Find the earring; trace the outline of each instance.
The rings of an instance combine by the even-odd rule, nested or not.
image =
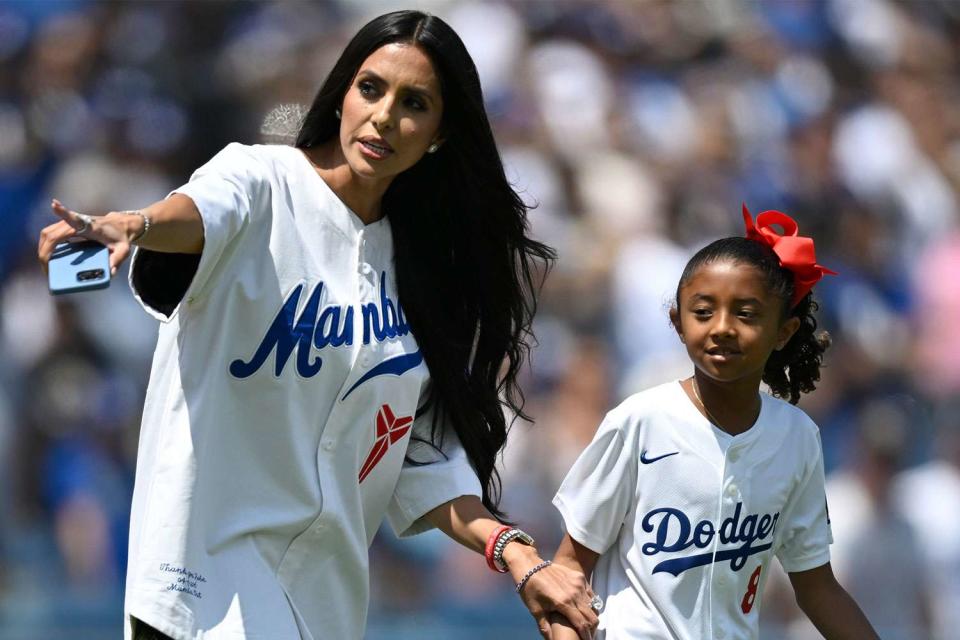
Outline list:
[[[342,116],[341,115],[341,111],[338,107],[335,111],[335,113],[336,119],[340,120]]]
[[[427,153],[431,153],[430,154],[434,153],[438,150],[440,145],[437,143],[432,143],[427,149]]]

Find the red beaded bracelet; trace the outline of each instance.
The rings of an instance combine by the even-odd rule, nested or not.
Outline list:
[[[495,564],[494,553],[496,543],[501,536],[512,528],[512,527],[504,525],[497,528],[491,532],[486,543],[485,552],[485,556],[487,564],[490,569],[499,573],[505,573],[507,569],[501,569]]]

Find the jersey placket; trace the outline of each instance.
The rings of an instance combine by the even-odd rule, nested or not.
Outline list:
[[[357,276],[356,303],[357,312],[354,318],[354,335],[359,337],[355,343],[351,370],[345,378],[342,386],[336,397],[342,399],[347,388],[359,375],[362,371],[367,370],[374,364],[370,346],[365,344],[360,338],[363,334],[364,321],[363,306],[376,298],[377,294],[375,279],[375,270],[369,263],[367,253],[367,237],[366,229],[360,229],[357,233],[355,259]],[[339,434],[325,435],[321,449],[326,452],[332,452],[336,445]],[[345,424],[341,421],[328,419],[328,429],[331,424]],[[338,412],[342,403],[338,402],[330,413]]]
[[[336,401],[325,420],[326,424],[317,453],[317,469],[321,500],[319,513],[305,532],[295,537],[282,559],[278,574],[284,582],[292,581],[309,559],[307,553],[319,544],[319,540],[326,536],[331,526],[336,524],[338,516],[333,505],[329,505],[324,494],[324,486],[337,486],[335,457],[342,453],[337,450],[344,438],[342,431],[351,427],[353,421],[339,417],[339,413],[350,413],[351,409],[340,401]],[[366,259],[366,244],[365,232],[361,229],[357,234],[355,258],[357,278],[357,286],[354,303],[358,310],[367,302],[372,300],[376,290],[373,280],[374,270]],[[370,347],[364,347],[362,339],[356,339],[353,348],[351,369],[337,393],[338,400],[343,397],[344,392],[357,376],[357,372],[371,367]],[[356,313],[354,317],[354,336],[362,336],[363,326],[363,313]]]
[[[374,270],[367,261],[365,253],[366,245],[365,229],[360,229],[357,234],[355,258],[357,276],[356,305],[358,311],[375,293],[375,287],[373,281]],[[358,338],[353,348],[351,371],[345,377],[336,397],[341,399],[345,391],[356,376],[357,369],[368,369],[372,363],[369,349]],[[332,432],[331,426],[341,422],[331,418],[339,409],[339,402],[334,405],[331,411],[331,416],[327,416],[327,424],[318,455],[318,461],[320,465],[324,464],[324,454],[331,455],[337,445],[341,434]],[[362,336],[363,322],[363,312],[355,313],[354,322],[354,336]]]
[[[376,270],[369,262],[367,234],[366,229],[361,229],[358,234],[357,255],[358,289],[357,293],[359,302],[361,308],[369,302],[378,299],[378,290],[376,278]],[[373,354],[371,353],[373,341],[368,345],[361,339],[358,359],[355,363],[350,378],[356,372],[365,371],[375,364]],[[361,325],[357,334],[363,336],[364,313],[360,312],[357,317]]]
[[[724,545],[721,540],[720,529],[724,519],[732,514],[741,496],[736,470],[736,462],[740,456],[738,443],[732,439],[723,449],[721,484],[717,504],[716,516],[717,530],[713,540],[712,551],[715,557]],[[717,640],[727,640],[728,634],[726,629],[716,624],[726,619],[722,612],[726,609],[726,600],[732,596],[732,582],[736,582],[728,574],[725,562],[714,562],[710,564],[709,616],[711,636]]]
[[[716,507],[712,519],[716,523],[717,530],[712,540],[711,547],[711,552],[715,558],[720,546],[719,524],[723,518],[725,502],[724,493],[727,482],[726,452],[724,448],[724,456],[721,460],[719,484],[716,502]],[[706,568],[709,575],[707,583],[707,606],[706,627],[703,631],[703,638],[712,638],[715,630],[713,613],[716,587],[716,562],[711,562]]]

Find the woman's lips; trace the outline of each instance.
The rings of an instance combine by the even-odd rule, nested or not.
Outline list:
[[[361,153],[365,156],[372,159],[380,160],[384,159],[393,153],[393,149],[389,147],[386,143],[377,142],[361,139],[359,141]]]

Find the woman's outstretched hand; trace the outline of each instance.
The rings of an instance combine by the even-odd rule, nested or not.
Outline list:
[[[563,616],[577,632],[580,640],[591,640],[599,622],[596,612],[589,606],[594,594],[583,574],[558,564],[551,564],[530,576],[519,595],[536,621],[543,638],[551,639],[550,613],[555,613]],[[520,582],[528,571],[543,562],[533,549],[517,544],[509,544],[504,552],[504,558],[507,562],[515,582]],[[514,552],[518,557],[507,558],[507,552]]]
[[[51,204],[52,211],[60,220],[46,227],[41,231],[38,249],[38,257],[45,272],[56,244],[77,236],[99,242],[108,247],[111,275],[115,274],[117,269],[130,254],[133,244],[152,251],[172,253],[201,254],[204,244],[204,228],[200,213],[191,197],[174,192],[170,197],[137,211],[112,212],[102,216],[92,216],[69,210],[55,198]]]
[[[135,238],[143,229],[145,222],[141,215],[124,212],[114,212],[101,216],[92,216],[69,210],[55,198],[51,204],[52,211],[60,220],[46,227],[41,231],[38,246],[38,258],[46,274],[49,260],[57,244],[78,236],[99,242],[108,247],[111,275],[115,275],[118,268],[131,252],[131,238]]]

